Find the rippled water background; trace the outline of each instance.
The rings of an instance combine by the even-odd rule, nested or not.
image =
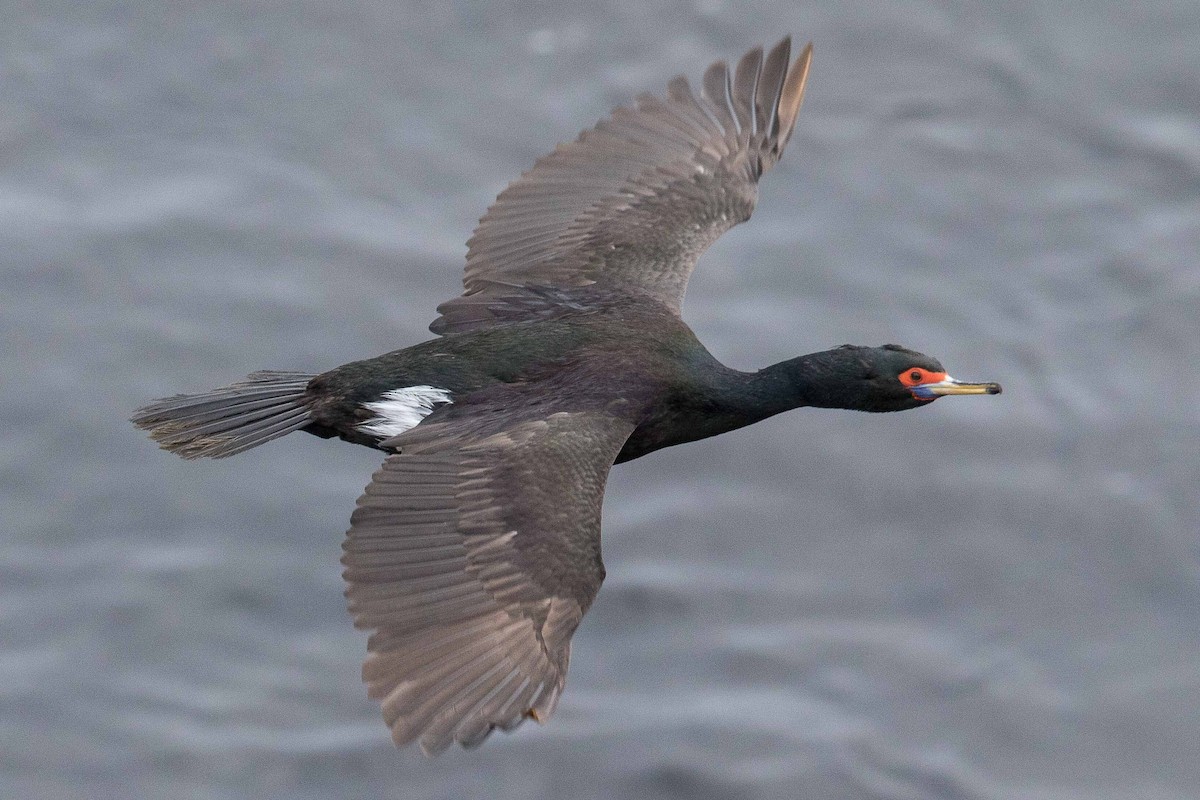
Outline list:
[[[1200,792],[1200,438],[1197,340],[1200,336],[1200,6],[1191,0],[1120,3],[787,2],[418,4],[5,2],[0,33],[0,370],[0,796],[15,798],[1195,798]],[[365,641],[345,613],[337,558],[348,516],[378,454],[299,435],[224,462],[187,463],[154,449],[124,419],[150,397],[214,387],[260,367],[318,370],[423,340],[436,303],[457,292],[466,236],[493,196],[537,157],[631,96],[790,31],[817,44],[808,100],[786,158],[766,179],[756,217],[706,255],[690,291],[685,316],[717,357],[744,369],[842,343],[900,342],[940,357],[956,376],[1001,380],[1007,392],[887,417],[802,409],[735,434],[657,454],[614,471],[605,508],[606,585],[576,639],[569,688],[554,720],[433,761],[393,747],[357,676]]]

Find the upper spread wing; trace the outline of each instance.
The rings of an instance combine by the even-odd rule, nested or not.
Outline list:
[[[732,75],[724,61],[713,64],[706,73],[698,96],[682,76],[670,81],[666,98],[642,94],[633,108],[620,108],[572,143],[562,144],[501,193],[469,241],[463,295],[438,306],[442,315],[430,327],[436,333],[451,333],[502,322],[546,316],[631,294],[648,295],[678,314],[689,277],[700,254],[727,229],[749,218],[756,202],[758,178],[778,160],[794,126],[803,96],[812,44],[790,63],[790,38],[785,38],[765,56],[759,47],[742,57]]]
[[[363,673],[371,696],[379,699],[397,745],[418,740],[427,754],[443,751],[453,740],[468,746],[477,744],[495,728],[510,729],[530,716],[543,721],[552,713],[564,685],[572,635],[605,576],[600,554],[600,513],[607,473],[634,425],[598,411],[548,413],[545,417],[497,423],[491,408],[439,422],[433,418],[388,443],[402,450],[388,458],[359,501],[345,545],[347,594],[357,627],[373,629]]]

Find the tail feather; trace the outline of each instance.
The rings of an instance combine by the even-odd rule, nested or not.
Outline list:
[[[205,457],[221,458],[236,454],[306,426],[312,422],[309,409],[302,401],[306,387],[315,375],[295,372],[261,371],[252,374],[242,381],[227,387],[193,395],[177,395],[159,400],[138,410],[132,418],[134,425],[147,431],[161,447],[186,459]]]

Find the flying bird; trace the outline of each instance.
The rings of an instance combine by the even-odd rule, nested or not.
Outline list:
[[[751,49],[732,70],[720,60],[707,69],[697,89],[678,76],[661,96],[644,94],[540,160],[498,196],[468,242],[463,293],[439,306],[430,341],[316,374],[264,370],[226,388],[158,400],[137,411],[132,421],[167,450],[186,458],[231,456],[297,430],[372,447],[388,454],[357,503],[344,545],[346,592],[356,626],[372,631],[362,675],[398,746],[417,741],[427,755],[453,744],[477,745],[495,729],[510,730],[526,720],[548,721],[564,689],[572,637],[606,576],[601,554],[601,504],[610,467],[666,447],[714,436],[802,406],[880,412],[920,408],[945,395],[998,394],[999,384],[955,381],[936,359],[897,345],[834,347],[746,373],[726,367],[712,356],[679,316],[687,282],[700,255],[726,230],[751,217],[759,179],[778,161],[794,129],[811,63],[811,43],[793,61],[787,37],[767,52]]]

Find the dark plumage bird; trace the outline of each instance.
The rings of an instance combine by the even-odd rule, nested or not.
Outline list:
[[[787,38],[765,55],[760,47],[747,53],[732,71],[721,61],[708,68],[697,94],[681,76],[669,82],[665,98],[646,94],[547,156],[500,194],[469,241],[463,294],[442,304],[431,329],[439,338],[320,374],[259,372],[228,388],[160,400],[138,411],[133,420],[165,448],[186,458],[229,456],[297,430],[373,447],[389,454],[353,511],[343,559],[349,604],[357,626],[373,631],[362,675],[400,746],[417,739],[426,753],[442,752],[451,742],[478,745],[494,728],[511,729],[527,718],[548,720],[563,690],[573,634],[605,578],[599,538],[602,496],[610,466],[666,447],[734,430],[790,409],[807,406],[879,412],[919,408],[946,394],[999,394],[999,384],[956,382],[937,360],[896,345],[836,347],[746,373],[719,364],[679,317],[686,284],[699,256],[722,232],[751,217],[760,177],[778,161],[797,120],[811,57],[811,44],[792,62]]]

